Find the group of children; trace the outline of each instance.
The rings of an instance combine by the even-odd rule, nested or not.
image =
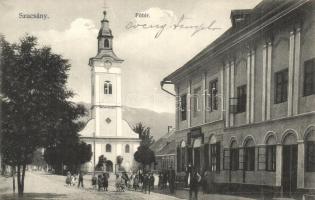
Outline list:
[[[77,183],[77,175],[75,174],[72,175],[69,171],[67,174],[66,181],[66,185],[69,186],[75,186]]]
[[[71,172],[69,171],[67,172],[66,181],[66,185],[69,186],[74,186],[78,184],[78,187],[81,187],[79,186],[83,187],[83,175],[80,171],[79,177],[75,174],[71,174]]]
[[[123,173],[119,174],[116,174],[116,179],[115,183],[116,191],[124,192],[127,189],[136,191],[142,189],[140,190],[146,193],[152,191],[154,187],[154,178],[153,173],[139,174],[133,175],[133,174],[129,177],[127,173]],[[108,191],[108,183],[109,175],[108,173],[104,173],[97,176],[95,174],[92,178],[92,185],[93,189],[97,189],[100,191],[102,188],[104,191]]]
[[[100,174],[96,177],[95,173],[94,176],[92,178],[92,185],[93,189],[97,189],[98,188],[99,192],[102,188],[104,191],[108,191],[108,184],[109,174],[107,173],[102,173],[104,174]]]

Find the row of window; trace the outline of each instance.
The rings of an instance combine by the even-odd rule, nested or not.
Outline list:
[[[275,85],[274,92],[275,90],[274,101],[275,104],[286,102],[288,98],[288,69],[285,69],[275,73]],[[315,59],[312,59],[304,62],[304,96],[315,94]],[[218,80],[216,79],[209,82],[209,87],[207,96],[208,98],[208,110],[213,111],[218,109]],[[246,84],[241,86],[237,87],[237,97],[232,99],[236,100],[236,107],[230,112],[237,113],[241,113],[246,111]],[[200,94],[201,90],[201,87],[197,87],[199,88],[194,89],[191,99],[193,104],[193,117],[199,116],[198,115],[201,107],[199,99]],[[187,119],[187,94],[181,95],[179,100],[180,104],[180,119],[183,121]]]
[[[275,140],[268,139],[267,145],[263,146],[254,146],[253,140],[249,140],[245,143],[244,147],[237,147],[236,141],[232,141],[230,148],[223,149],[223,170],[228,170],[235,171],[240,170],[251,171],[255,171],[255,166],[257,162],[257,170],[272,171],[276,171],[276,165],[277,161]],[[221,146],[220,141],[212,144],[204,144],[204,159],[205,169],[209,171],[220,171]],[[315,172],[315,131],[310,136],[305,143],[305,171],[310,172]],[[194,148],[190,147],[177,147],[177,171],[184,171],[188,163],[193,163],[193,154]],[[194,159],[195,161],[200,159]],[[196,162],[195,165],[199,165]]]
[[[160,159],[160,166],[161,170],[176,169],[174,168],[175,164],[175,160],[174,156],[170,156],[168,157],[164,157]]]
[[[223,154],[223,159],[224,157],[223,164],[224,162],[223,169],[225,170],[229,170],[233,171],[240,170],[251,171],[255,171],[255,162],[257,159],[258,169],[259,170],[272,171],[276,171],[276,145],[267,145],[264,147],[252,147],[236,148],[224,149]],[[256,160],[256,156],[255,149],[258,148],[258,157]]]
[[[105,149],[105,151],[110,153],[111,151],[112,153],[112,148],[111,144],[106,144]],[[130,148],[129,144],[126,144],[125,147],[125,153],[130,153]]]
[[[207,95],[208,97],[208,107],[207,109],[211,112],[218,109],[218,80],[216,79],[214,80],[209,82],[209,90]],[[194,117],[198,116],[199,111],[201,107],[199,99],[200,94],[201,90],[201,87],[199,87],[195,89],[194,90],[192,99],[193,103],[193,115]],[[187,94],[185,94],[181,96],[179,100],[180,105],[181,117],[181,121],[186,120],[187,110]]]
[[[216,142],[212,144],[205,144],[204,147],[204,157],[205,169],[211,171],[220,171],[220,160],[221,144],[220,142]],[[187,164],[188,163],[192,163],[193,151],[193,149],[184,147],[178,147],[177,152],[177,170],[180,171],[184,171]],[[197,151],[200,151],[199,147]]]

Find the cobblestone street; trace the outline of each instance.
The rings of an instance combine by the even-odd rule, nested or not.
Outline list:
[[[29,172],[25,180],[25,192],[23,200],[35,200],[41,199],[60,200],[105,200],[109,199],[122,200],[132,199],[141,200],[159,200],[172,199],[174,200],[179,199],[183,199],[189,194],[184,191],[177,191],[176,193],[179,198],[176,197],[158,193],[145,194],[140,192],[129,191],[121,192],[116,192],[113,186],[113,181],[110,182],[109,191],[105,192],[101,191],[101,192],[96,191],[91,188],[89,180],[85,180],[85,189],[79,189],[75,186],[69,187],[65,185],[65,181],[63,176],[59,176],[41,173]],[[16,196],[12,195],[12,178],[8,178],[0,177],[0,200],[7,200],[20,199]],[[251,200],[248,198],[237,197],[225,195],[206,195],[200,194],[200,199],[227,200]]]

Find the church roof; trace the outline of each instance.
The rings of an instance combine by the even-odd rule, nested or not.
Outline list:
[[[112,38],[113,37],[111,29],[109,27],[109,21],[106,17],[106,11],[103,11],[103,13],[104,17],[102,21],[101,19],[101,27],[99,31],[98,36],[97,38],[99,39],[101,37],[108,37]]]
[[[124,60],[120,58],[112,51],[114,50],[107,50],[104,49],[102,50],[94,57],[90,59],[97,59],[108,58],[112,58],[114,61],[121,62]]]
[[[102,135],[95,137],[98,138],[102,139],[104,138],[108,138],[127,139],[139,139],[139,135],[133,131],[133,130],[126,120],[122,120],[122,125],[121,134],[120,136],[114,135],[110,135],[106,136]],[[93,118],[87,122],[85,126],[79,133],[80,137],[83,138],[94,138],[94,134],[96,129],[95,126],[95,119]]]

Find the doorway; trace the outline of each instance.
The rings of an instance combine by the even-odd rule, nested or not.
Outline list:
[[[290,145],[283,145],[282,162],[283,162],[282,173],[282,182],[283,192],[286,194],[291,194],[291,193],[296,191],[297,187],[297,153],[298,147],[297,149],[297,144],[294,144]]]
[[[200,158],[201,160],[200,156],[201,156],[200,150],[202,141],[201,138],[197,138],[194,140],[193,147],[193,166],[195,169],[196,170],[200,173]]]
[[[200,147],[196,147],[198,148],[194,148],[194,166],[196,170],[200,173]]]

